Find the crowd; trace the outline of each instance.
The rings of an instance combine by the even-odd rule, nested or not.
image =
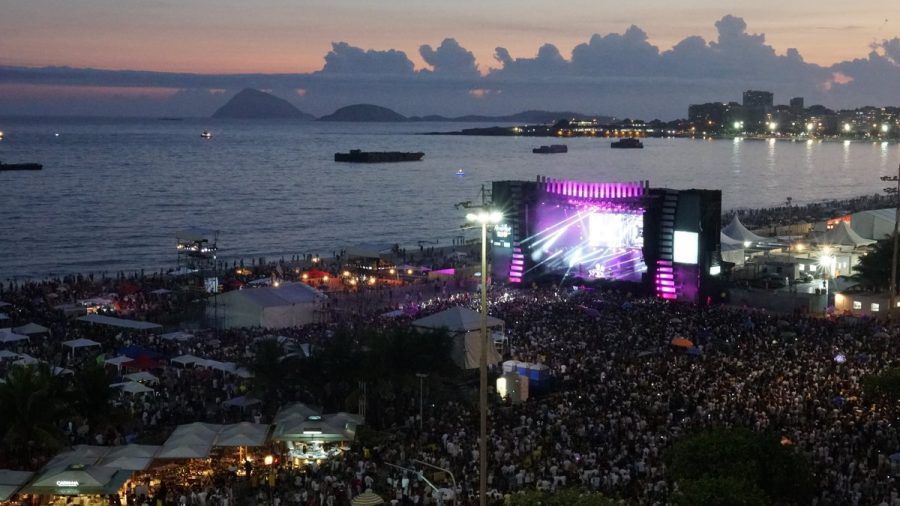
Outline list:
[[[817,484],[816,505],[900,505],[892,455],[900,451],[900,439],[890,407],[874,404],[861,396],[861,379],[896,364],[894,351],[900,328],[869,320],[783,315],[725,307],[695,307],[610,290],[539,288],[523,290],[496,288],[490,295],[490,313],[505,320],[509,343],[505,358],[546,364],[551,376],[540,394],[519,405],[494,400],[489,417],[489,495],[497,505],[520,491],[579,487],[638,504],[667,504],[675,489],[662,457],[673,441],[695,428],[740,426],[777,433],[813,462]],[[258,503],[316,506],[349,504],[350,498],[370,488],[394,504],[436,504],[435,492],[410,469],[424,469],[418,460],[453,472],[431,477],[437,487],[454,489],[461,505],[477,503],[478,469],[477,406],[464,400],[429,403],[421,421],[415,396],[390,400],[397,406],[398,417],[378,443],[356,444],[338,458],[298,470],[282,467],[273,475],[252,479]],[[149,348],[167,358],[187,353],[219,360],[244,361],[252,359],[256,339],[274,334],[263,329],[199,331],[191,341],[166,341],[152,334],[101,330],[72,323],[50,308],[48,293],[63,293],[72,298],[97,293],[97,281],[73,278],[65,282],[66,290],[39,284],[9,287],[0,298],[12,304],[12,317],[38,322],[51,328],[48,337],[30,340],[17,350],[56,364],[78,368],[78,357],[61,349],[60,341],[82,336],[99,340],[108,356],[129,344]],[[195,421],[267,420],[260,408],[243,412],[222,406],[225,400],[246,393],[246,379],[216,371],[163,366],[153,372],[161,378],[154,395],[119,399],[134,416],[127,426],[71,428],[71,442],[114,443],[166,433],[175,425]],[[339,324],[386,328],[406,326],[414,318],[457,305],[477,306],[477,301],[465,293],[449,293],[438,288],[406,300],[409,315],[358,314],[339,322],[276,331],[297,343],[323,344]],[[162,489],[162,504],[234,504],[234,489],[248,484],[232,476],[190,491],[170,485]],[[676,336],[692,340],[700,353],[689,354],[668,345]],[[148,298],[148,314],[167,304]],[[159,488],[145,497],[161,497]]]
[[[768,227],[789,225],[802,221],[813,223],[861,211],[867,210],[896,207],[897,203],[895,196],[878,194],[844,199],[836,199],[800,205],[792,205],[790,198],[785,205],[766,208],[740,209],[735,209],[725,212],[723,216],[723,223],[728,223],[736,215],[743,224],[751,229],[762,229]]]

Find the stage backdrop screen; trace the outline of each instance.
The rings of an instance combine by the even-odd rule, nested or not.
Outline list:
[[[537,214],[537,233],[523,242],[538,272],[553,272],[585,279],[617,279],[640,282],[641,274],[647,270],[643,258],[643,211],[620,208],[608,208],[588,206],[560,205],[540,205]]]

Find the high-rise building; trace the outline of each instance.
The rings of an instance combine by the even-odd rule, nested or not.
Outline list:
[[[773,93],[768,91],[748,90],[743,93],[743,101],[742,103],[745,108],[771,108],[774,103]]]
[[[803,97],[795,97],[790,99],[789,105],[790,105],[791,112],[798,115],[802,113],[804,109],[804,101]]]

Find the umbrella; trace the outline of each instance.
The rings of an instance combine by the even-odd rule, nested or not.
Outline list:
[[[367,491],[353,498],[351,502],[351,506],[375,506],[379,505],[384,504],[384,500],[382,498],[370,491]]]
[[[690,340],[683,338],[680,337],[672,339],[671,344],[672,346],[689,349],[694,347],[694,343]]]

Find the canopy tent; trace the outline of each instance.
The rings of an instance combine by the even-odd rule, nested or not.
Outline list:
[[[48,328],[38,324],[32,322],[18,327],[11,329],[16,333],[29,336],[34,335],[44,334],[49,332]]]
[[[816,238],[816,242],[823,245],[840,246],[847,246],[855,248],[873,244],[878,241],[870,239],[866,239],[862,237],[852,229],[848,223],[841,221],[831,229],[825,232]]]
[[[21,355],[17,353],[6,350],[0,350],[0,360],[9,359],[17,359],[21,358]]]
[[[203,362],[205,360],[194,355],[186,354],[173,358],[168,361],[171,363],[178,364],[184,367],[191,364],[195,364],[199,362]]]
[[[766,238],[760,236],[752,232],[741,223],[737,215],[735,215],[730,223],[722,231],[724,234],[734,240],[741,242],[743,244],[752,243],[769,242]]]
[[[118,354],[125,355],[134,359],[144,356],[156,359],[163,357],[163,354],[155,350],[141,346],[133,344],[118,350]]]
[[[139,372],[125,375],[124,378],[134,382],[145,383],[158,383],[159,379],[155,376],[145,371],[141,371]]]
[[[74,339],[75,340],[64,341],[62,344],[67,347],[71,348],[72,350],[82,348],[98,346],[102,345],[98,342],[88,339],[84,338]]]
[[[252,373],[245,368],[233,362],[226,362],[210,359],[202,359],[194,363],[197,364],[196,365],[220,371],[224,373],[232,374],[245,379],[252,377]]]
[[[117,369],[121,368],[122,364],[132,361],[133,359],[129,357],[124,355],[119,356],[104,360],[104,363],[108,365],[114,365]]]
[[[159,452],[162,446],[142,445],[133,444],[131,445],[113,447],[98,461],[98,465],[120,469],[136,471],[140,471],[148,469]]]
[[[321,415],[321,408],[308,405],[304,403],[298,402],[281,408],[276,414],[273,424],[285,423],[290,420],[302,420],[312,416],[316,416]]]
[[[154,323],[142,321],[124,319],[95,314],[91,314],[76,318],[78,321],[87,322],[93,324],[109,326],[134,330],[152,330],[161,329],[162,325]]]
[[[154,389],[146,386],[144,384],[133,381],[126,381],[128,382],[119,383],[111,385],[111,387],[118,387],[124,392],[132,394],[141,394],[154,392]]]
[[[19,359],[14,362],[13,361],[13,365],[22,366],[35,365],[41,363],[42,361],[28,354],[19,354]]]
[[[28,335],[16,333],[6,330],[3,331],[0,331],[0,343],[6,344],[10,343],[17,342],[30,339]]]
[[[412,323],[412,327],[424,330],[438,330],[443,329],[449,332],[453,340],[452,358],[457,365],[464,368],[470,369],[479,367],[482,342],[481,329],[481,313],[459,306],[417,320]],[[487,345],[488,365],[494,365],[500,362],[501,358],[494,346],[493,340],[488,339]],[[493,329],[499,329],[502,334],[505,323],[502,319],[487,316],[487,328],[489,332]]]
[[[0,301],[0,308],[11,306],[12,306],[12,304],[4,301]]]
[[[181,425],[176,428],[165,442],[157,455],[161,459],[184,459],[205,458],[209,456],[214,441],[221,430],[221,425],[198,422],[191,424]]]
[[[32,478],[34,473],[26,471],[20,471],[0,469],[0,502],[7,501]]]
[[[218,310],[212,307],[207,308],[208,317],[219,319],[223,327],[250,327],[279,328],[292,327],[316,322],[322,305],[327,298],[323,293],[303,283],[295,282],[283,282],[278,286],[251,288],[230,291],[218,296]]]
[[[91,465],[75,465],[48,469],[23,489],[24,493],[39,495],[110,495],[116,493],[130,477],[133,472],[114,468]]]
[[[744,243],[730,237],[723,232],[720,232],[720,250],[722,260],[740,266],[745,264]]]
[[[173,332],[164,334],[163,333],[160,337],[165,340],[176,341],[181,342],[190,340],[194,338],[194,335],[189,333],[180,331]]]
[[[220,447],[260,447],[265,446],[270,428],[269,425],[245,422],[224,426],[216,438],[213,446]]]
[[[203,459],[209,457],[212,445],[203,445],[181,444],[174,441],[172,445],[165,444],[157,455],[157,459]]]
[[[110,447],[94,445],[76,445],[69,450],[60,453],[53,457],[42,469],[47,470],[53,468],[68,467],[74,465],[79,465],[86,466],[95,464],[110,451]]]

